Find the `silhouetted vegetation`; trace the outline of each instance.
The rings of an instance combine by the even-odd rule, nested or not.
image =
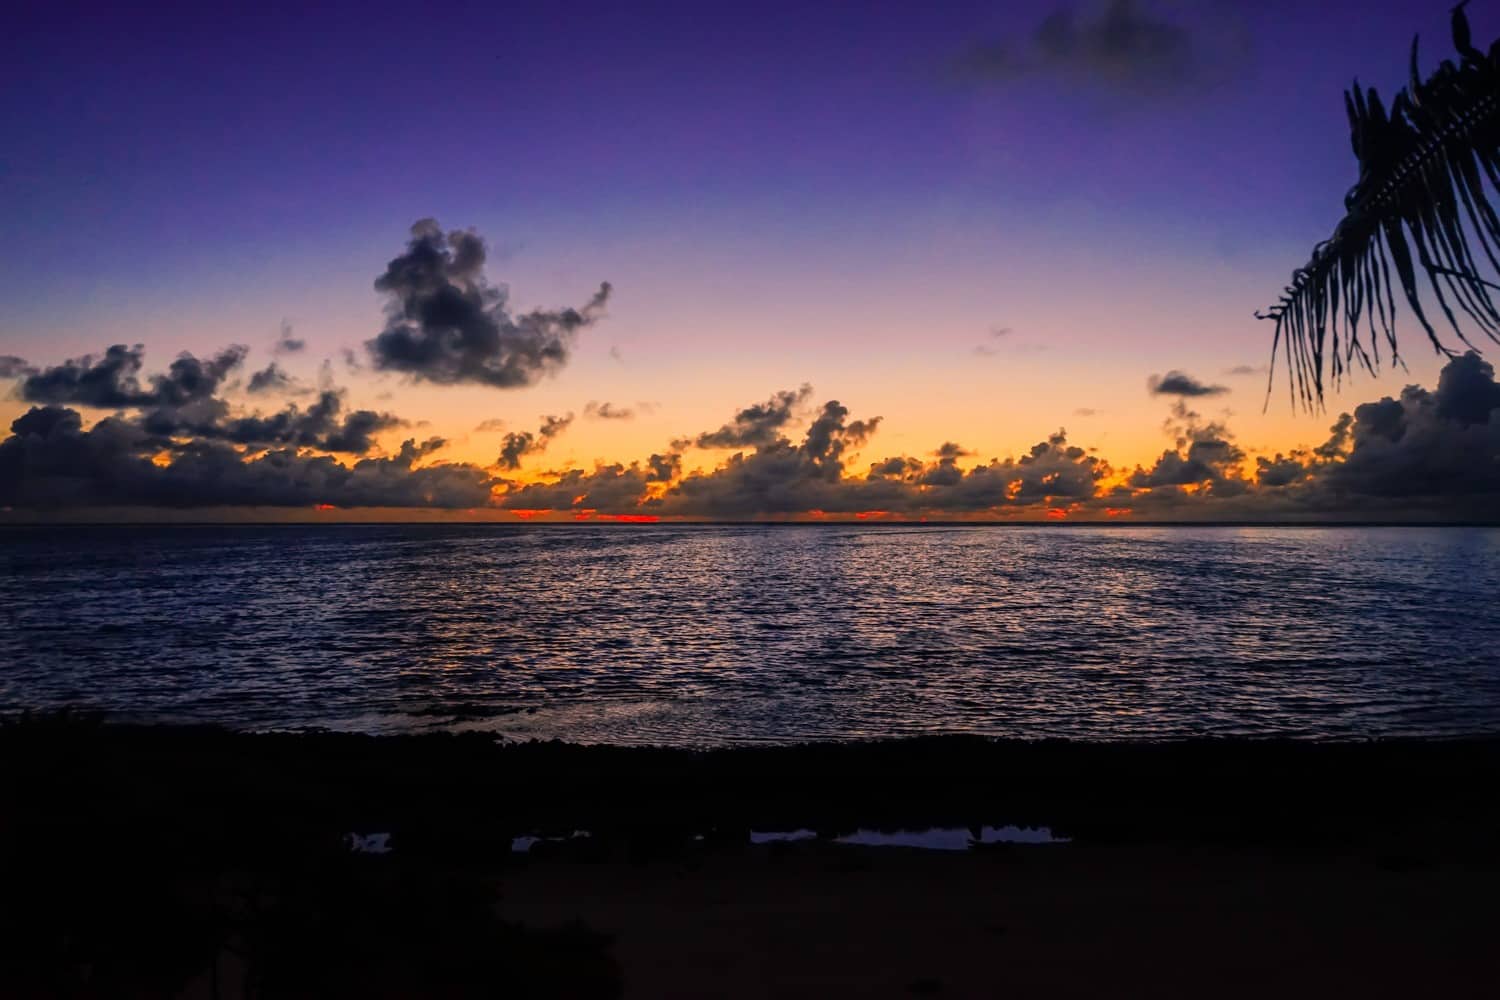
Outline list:
[[[196,982],[202,995],[268,998],[319,997],[611,997],[618,994],[618,976],[605,937],[580,927],[536,931],[505,923],[494,912],[500,881],[496,864],[454,863],[441,846],[374,856],[351,853],[345,833],[360,817],[380,814],[381,791],[373,776],[347,766],[336,749],[308,781],[297,778],[296,738],[255,747],[227,734],[194,730],[115,730],[87,717],[64,714],[26,719],[0,728],[4,781],[0,806],[0,996],[157,997],[177,995]]]
[[[1485,179],[1494,187],[1500,174],[1500,40],[1487,53],[1474,46],[1462,0],[1452,11],[1452,33],[1459,61],[1446,60],[1425,80],[1419,74],[1417,41],[1412,42],[1409,83],[1386,106],[1374,88],[1362,89],[1357,80],[1345,96],[1353,149],[1359,164],[1358,181],[1344,197],[1346,213],[1330,238],[1315,247],[1307,264],[1295,272],[1283,296],[1264,316],[1277,324],[1272,351],[1273,379],[1277,347],[1283,347],[1295,401],[1310,406],[1322,401],[1326,368],[1336,381],[1355,364],[1373,372],[1380,366],[1382,340],[1393,363],[1400,363],[1396,333],[1397,287],[1437,352],[1453,356],[1424,310],[1418,270],[1451,329],[1465,345],[1472,346],[1458,320],[1465,316],[1493,342],[1500,343],[1500,313],[1490,295],[1500,277],[1500,219],[1490,202]]]

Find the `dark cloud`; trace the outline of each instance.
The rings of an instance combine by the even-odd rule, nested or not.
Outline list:
[[[735,517],[784,514],[801,511],[867,509],[874,503],[855,499],[857,495],[872,492],[844,479],[843,452],[864,445],[879,421],[847,421],[848,409],[834,400],[824,404],[799,446],[774,431],[789,422],[791,409],[810,394],[810,386],[798,391],[778,393],[770,402],[741,410],[730,424],[697,440],[733,440],[756,449],[752,454],[737,453],[715,471],[690,475],[677,482],[660,500],[664,512],[714,517]]]
[[[297,353],[303,351],[306,345],[305,340],[293,336],[293,329],[289,323],[283,322],[277,339],[272,348],[273,354],[278,355]]]
[[[675,452],[668,452],[664,454],[652,453],[647,462],[647,482],[668,482],[678,477],[681,472],[681,455]]]
[[[22,358],[11,355],[0,355],[0,378],[18,378],[31,375],[36,373],[36,369],[31,366]]]
[[[1385,498],[1480,497],[1500,495],[1500,387],[1494,380],[1494,368],[1472,351],[1449,362],[1442,372],[1435,392],[1408,385],[1397,399],[1388,398],[1356,407],[1347,439],[1348,454],[1340,461],[1329,461],[1327,456],[1342,445],[1337,434],[1310,465],[1318,471],[1317,482],[1326,489],[1357,496]]]
[[[1212,487],[1235,481],[1237,489],[1240,479],[1239,468],[1246,454],[1232,442],[1223,438],[1207,437],[1187,443],[1185,450],[1167,450],[1150,469],[1137,469],[1128,482],[1133,488],[1152,488],[1166,486],[1204,485]]]
[[[506,434],[496,463],[501,469],[512,470],[519,468],[523,457],[545,451],[552,439],[565,430],[572,422],[575,417],[571,412],[563,416],[545,416],[537,432],[513,432]]]
[[[756,447],[780,440],[782,429],[795,419],[797,408],[811,396],[812,385],[804,384],[796,390],[785,390],[775,393],[768,401],[747,407],[737,412],[732,420],[715,431],[701,433],[691,442],[698,447],[706,449]]]
[[[653,495],[652,486],[674,480],[681,473],[681,455],[670,453],[653,455],[644,463],[598,465],[592,472],[569,470],[548,482],[511,486],[501,501],[501,506],[510,509],[533,509],[599,512],[608,514],[659,513],[660,501]]]
[[[676,482],[653,504],[661,513],[724,518],[778,516],[815,511],[833,514],[880,512],[901,516],[923,514],[993,514],[1038,504],[1083,501],[1093,497],[1100,479],[1109,472],[1106,463],[1069,444],[1061,432],[1017,459],[998,460],[963,471],[957,462],[968,453],[951,442],[937,449],[935,463],[901,455],[873,463],[864,477],[846,475],[845,457],[868,442],[879,427],[880,419],[850,420],[848,409],[836,401],[825,402],[798,445],[782,435],[760,435],[753,454],[736,453],[715,470],[690,475]],[[742,423],[743,410],[731,427]],[[761,412],[778,406],[751,408]],[[772,402],[785,401],[785,392]]]
[[[287,449],[269,451],[249,458],[226,442],[196,440],[170,451],[170,462],[153,461],[169,451],[170,443],[147,432],[136,422],[110,416],[84,431],[78,411],[56,406],[34,407],[11,424],[11,436],[0,442],[0,505],[49,509],[98,506],[143,506],[177,508],[204,506],[308,506],[327,503],[342,507],[475,507],[488,503],[494,481],[477,466],[441,464],[416,469],[415,463],[441,443],[407,441],[396,456],[362,460],[348,467],[327,456],[314,456]]]
[[[157,408],[142,415],[139,422],[144,430],[158,437],[189,437],[224,441],[257,448],[283,446],[303,447],[354,454],[365,454],[376,446],[372,435],[404,425],[404,421],[391,414],[361,409],[343,415],[343,393],[329,388],[318,394],[317,400],[304,409],[294,404],[274,414],[230,415],[228,405],[218,398],[205,399],[189,405]]]
[[[502,431],[507,426],[507,422],[499,418],[491,418],[483,421],[474,427],[475,433],[492,433]]]
[[[253,394],[285,393],[296,390],[298,385],[295,379],[273,360],[263,369],[253,372],[249,378],[246,387],[247,391]]]
[[[87,356],[30,374],[20,384],[20,395],[27,401],[55,406],[69,404],[138,412],[116,423],[135,426],[153,439],[204,439],[257,448],[298,447],[360,455],[375,448],[374,435],[404,424],[393,414],[364,410],[344,413],[344,394],[324,375],[325,388],[306,409],[293,404],[274,414],[236,414],[220,394],[228,375],[242,364],[247,350],[234,345],[205,360],[186,353],[178,356],[164,373],[142,379],[143,349],[113,345],[101,357]],[[250,376],[247,388],[251,393],[262,394],[291,387],[291,379],[274,363]]]
[[[607,401],[602,403],[591,401],[586,405],[584,412],[585,417],[592,419],[609,420],[632,420],[636,415],[635,410],[625,407],[617,406]]]
[[[974,453],[953,442],[946,442],[933,452],[934,456],[940,459],[950,459],[955,460],[966,457],[971,457]]]
[[[1245,55],[1246,39],[1236,23],[1203,4],[1186,18],[1183,9],[1156,13],[1156,5],[1123,0],[1112,0],[1081,14],[1071,6],[1061,6],[1045,16],[1028,40],[991,40],[972,47],[956,61],[961,76],[978,80],[1011,80],[1031,76],[1049,76],[1136,95],[1156,95],[1193,91],[1232,76]]]
[[[725,519],[884,513],[898,517],[1134,517],[1142,519],[1492,518],[1500,506],[1500,391],[1492,366],[1473,353],[1451,360],[1432,391],[1415,385],[1341,415],[1317,445],[1256,458],[1253,468],[1222,419],[1207,419],[1177,398],[1165,426],[1175,443],[1149,466],[1118,475],[1103,458],[1069,442],[1061,429],[1019,457],[981,461],[954,442],[942,443],[925,458],[897,455],[852,468],[881,425],[878,418],[856,419],[836,400],[811,408],[806,429],[795,441],[785,431],[811,390],[782,393],[739,412],[715,434],[741,441],[739,448],[714,468],[684,473],[682,455],[674,447],[642,461],[548,474],[540,483],[510,483],[472,465],[432,463],[442,439],[407,440],[395,455],[345,464],[325,453],[368,454],[375,435],[400,423],[394,416],[362,410],[345,413],[341,392],[328,389],[308,406],[289,406],[275,414],[235,414],[216,396],[194,395],[195,380],[180,368],[168,393],[136,370],[106,383],[121,393],[160,394],[188,402],[117,413],[86,429],[78,410],[54,404],[36,406],[15,420],[0,447],[0,506],[55,509],[76,506],[300,505],[481,507],[551,510],[580,516],[641,514]],[[567,427],[570,416],[547,418],[536,431],[519,436],[511,469]]]
[[[1019,508],[1085,501],[1095,496],[1099,481],[1109,474],[1110,468],[1105,461],[1068,442],[1064,431],[1059,431],[1018,459],[995,460],[971,469],[941,490],[924,492],[911,499],[911,506],[920,510],[930,499],[932,509],[948,512],[998,512],[1006,508]]]
[[[20,397],[29,402],[60,405],[68,404],[107,409],[160,407],[178,407],[213,397],[227,376],[242,363],[247,353],[246,347],[234,345],[205,360],[185,352],[174,360],[166,373],[152,376],[143,387],[139,378],[145,352],[141,346],[113,345],[101,357],[87,356],[67,361],[55,367],[33,371],[20,384]]]
[[[374,436],[386,430],[402,426],[405,422],[391,414],[365,410],[357,410],[348,414],[338,428],[324,437],[316,446],[325,451],[361,455],[366,454],[376,447]],[[438,447],[446,443],[438,439],[429,439]]]
[[[1500,392],[1492,366],[1472,351],[1447,363],[1434,391],[1408,385],[1399,395],[1365,403],[1340,416],[1321,445],[1257,458],[1253,479],[1239,479],[1221,424],[1198,425],[1184,453],[1132,478],[1132,485],[1153,485],[1203,476],[1209,489],[1188,506],[1179,502],[1170,510],[1205,516],[1317,518],[1327,516],[1381,518],[1490,519],[1500,507]],[[1216,507],[1212,502],[1215,495],[1228,498]]]
[[[1163,376],[1153,375],[1148,379],[1148,390],[1154,395],[1173,395],[1185,397],[1198,397],[1220,395],[1229,392],[1227,387],[1203,383],[1190,375],[1173,369]]]
[[[51,404],[72,404],[111,409],[148,405],[152,402],[137,377],[142,366],[143,350],[141,344],[129,349],[122,344],[108,347],[103,357],[96,359],[92,354],[67,361],[60,365],[30,373],[20,385],[20,397],[28,401]]]
[[[1175,437],[1175,448],[1164,452],[1150,469],[1137,468],[1128,480],[1129,486],[1136,489],[1191,486],[1203,488],[1220,496],[1241,493],[1246,484],[1240,469],[1247,455],[1233,441],[1227,427],[1221,422],[1207,421],[1198,413],[1188,409],[1184,401],[1180,399],[1173,406],[1164,428]]]
[[[871,464],[866,479],[882,479],[887,478],[904,479],[911,478],[924,469],[924,463],[919,459],[903,456],[895,456]]]
[[[485,242],[473,231],[443,231],[433,219],[416,222],[406,252],[391,261],[374,286],[388,297],[386,328],[365,345],[374,367],[441,384],[472,383],[504,388],[529,385],[562,367],[568,360],[576,333],[601,317],[611,290],[606,282],[583,308],[511,314],[506,288],[490,284],[483,273],[486,256]]]
[[[606,512],[611,513],[628,513],[655,507],[655,503],[647,498],[648,485],[653,481],[650,469],[634,463],[628,466],[620,464],[603,465],[590,472],[574,469],[563,473],[551,481],[512,487],[499,502],[505,509]]]

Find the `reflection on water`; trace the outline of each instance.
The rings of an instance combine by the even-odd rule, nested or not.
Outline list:
[[[997,827],[986,826],[976,831],[960,828],[937,828],[888,832],[861,829],[852,834],[838,837],[836,843],[859,846],[880,847],[899,847],[930,850],[963,851],[976,846],[999,844],[1049,844],[1068,843],[1070,838],[1056,838],[1048,827],[1035,828],[1011,826]]]
[[[1213,734],[1343,737],[1500,732],[1500,532],[1492,529],[676,527],[507,527],[353,526],[0,529],[0,710],[82,704],[138,718],[209,721],[254,728],[325,727],[374,731],[478,727],[514,736],[691,745],[952,732],[1115,739]]]

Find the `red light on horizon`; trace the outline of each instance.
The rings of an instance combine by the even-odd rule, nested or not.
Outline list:
[[[314,509],[318,511],[332,511],[338,509],[335,505],[324,503],[319,503],[314,505]]]
[[[551,508],[545,508],[541,509],[512,509],[511,513],[523,520],[527,520],[551,514],[553,512]]]

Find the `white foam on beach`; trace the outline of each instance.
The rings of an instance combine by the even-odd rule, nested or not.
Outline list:
[[[931,850],[964,851],[974,846],[1006,843],[1025,844],[1044,844],[1067,843],[1070,839],[1055,837],[1048,827],[1032,828],[1007,825],[1002,827],[982,826],[977,840],[969,828],[931,828],[924,830],[887,832],[863,829],[836,839],[837,843],[859,846],[880,847],[899,847]]]
[[[911,848],[928,850],[963,851],[977,846],[1007,843],[1022,844],[1067,844],[1071,838],[1056,837],[1048,827],[1030,827],[1008,826],[999,827],[987,826],[980,828],[978,840],[974,838],[972,830],[967,828],[934,828],[888,832],[864,829],[836,838],[831,842],[850,846]],[[817,832],[806,827],[788,831],[750,831],[749,842],[756,845],[812,841],[818,839]],[[522,835],[511,839],[511,852],[522,854],[529,853],[538,843],[560,843],[591,837],[590,831],[576,830],[567,836]],[[692,838],[697,844],[705,841],[705,835],[699,834]]]
[[[536,844],[544,842],[560,843],[578,839],[586,839],[591,837],[591,832],[584,830],[575,830],[568,836],[539,836],[525,835],[512,838],[511,845],[511,853],[529,853]]]
[[[975,846],[1006,843],[1025,844],[1044,844],[1067,843],[1069,838],[1056,837],[1048,827],[1032,828],[1009,825],[1000,827],[985,826],[980,829],[978,839],[968,828],[934,828],[888,832],[866,829],[835,838],[834,843],[856,846],[877,847],[899,847],[932,850],[963,851]],[[757,844],[814,840],[818,834],[805,828],[792,831],[750,832],[750,843]]]
[[[350,850],[355,853],[376,854],[387,854],[391,852],[389,841],[391,835],[388,831],[368,834],[362,834],[350,832],[345,838]]]
[[[788,842],[809,840],[817,838],[816,832],[808,829],[798,829],[793,831],[761,832],[754,831],[750,832],[750,840],[752,844],[761,844],[777,842]]]

